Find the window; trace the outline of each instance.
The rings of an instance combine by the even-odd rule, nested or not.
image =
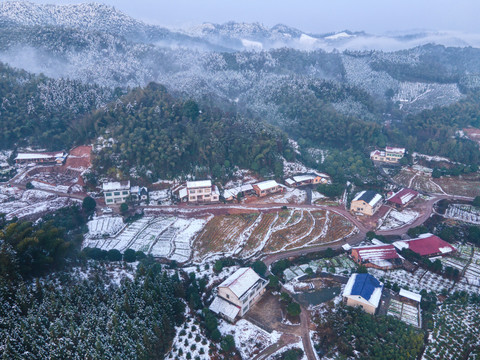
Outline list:
[[[198,193],[202,193],[203,191],[204,190],[200,189],[199,188]]]
[[[192,196],[191,195],[190,200],[196,200],[196,196]]]
[[[231,299],[230,298],[229,294],[226,294],[227,299]]]
[[[243,308],[242,312],[243,311],[244,314],[247,310],[248,312],[249,306],[247,305]]]
[[[119,196],[120,194],[120,192],[114,192],[115,197],[116,196]]]
[[[123,191],[122,194],[124,195],[128,195],[128,191]]]
[[[110,192],[106,193],[107,198],[108,197],[113,195],[111,194],[113,193]]]
[[[108,203],[112,203],[113,201],[113,199],[107,199],[106,202]]]

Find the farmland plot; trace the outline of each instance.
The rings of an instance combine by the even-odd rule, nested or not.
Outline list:
[[[458,220],[475,224],[480,224],[480,209],[476,207],[470,205],[460,204],[450,204],[447,209],[445,213],[444,217]]]
[[[471,359],[480,356],[480,338],[478,335],[478,329],[480,325],[480,305],[456,300],[458,301],[445,302],[434,316],[434,328],[429,337],[428,343],[422,359],[450,359],[467,358],[469,349],[473,350],[468,358]],[[474,346],[478,346],[476,350],[472,349]]]
[[[176,217],[143,217],[143,218],[129,225],[121,232],[116,236],[103,239],[95,239],[87,235],[83,244],[84,247],[97,247],[105,250],[116,249],[122,252],[128,249],[132,249],[136,251],[142,251],[148,254],[159,257],[166,257],[181,262],[185,262],[190,258],[192,241],[196,234],[201,231],[207,221],[206,219],[187,219]]]
[[[236,254],[245,259],[261,252],[270,253],[337,241],[354,233],[356,229],[350,222],[341,216],[332,212],[323,210],[314,211],[304,210],[286,210],[273,213],[251,214],[217,216],[213,218],[195,240],[194,249],[195,259],[200,260],[212,254]]]
[[[248,229],[255,221],[259,215],[258,213],[251,213],[247,214],[217,216],[210,220],[198,236],[194,245],[194,253],[196,258],[203,258],[209,255],[218,254],[233,254],[237,249],[239,245],[239,240],[243,240],[242,233]]]
[[[417,307],[396,300],[392,300],[388,309],[387,315],[395,316],[407,324],[412,325],[416,327],[420,327],[420,314]]]
[[[399,228],[411,223],[418,217],[419,213],[411,210],[404,209],[403,211],[391,210],[383,221],[378,229],[381,230],[387,230]]]

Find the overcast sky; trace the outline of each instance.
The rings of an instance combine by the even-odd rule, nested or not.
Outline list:
[[[322,33],[347,29],[379,34],[391,31],[424,30],[438,30],[480,33],[480,0],[311,0],[150,0],[104,0],[99,2],[112,5],[132,16],[147,22],[172,27],[184,27],[206,22],[223,23],[230,20],[242,22],[259,22],[269,26],[281,23],[313,33]],[[38,3],[77,3],[83,1],[59,0],[32,0]]]

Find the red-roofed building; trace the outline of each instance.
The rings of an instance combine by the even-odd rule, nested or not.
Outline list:
[[[398,208],[402,208],[417,197],[418,196],[418,192],[414,190],[406,188],[405,188],[395,193],[387,199],[387,202],[393,205]]]
[[[427,233],[422,235],[418,238],[410,240],[397,241],[392,244],[399,250],[405,249],[409,249],[422,256],[432,257],[435,256],[442,256],[456,252],[456,248],[447,242],[436,236],[432,234]]]
[[[357,264],[366,266],[367,267],[375,268],[385,270],[397,268],[402,266],[402,258],[398,254],[395,247],[389,243],[384,245],[376,245],[370,246],[356,247],[352,248],[351,253],[353,259]]]

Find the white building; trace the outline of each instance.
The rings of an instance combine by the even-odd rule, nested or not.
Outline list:
[[[102,184],[102,188],[104,193],[105,203],[108,205],[125,203],[130,195],[130,181],[124,181],[120,182],[110,182]]]
[[[248,267],[244,267],[239,269],[219,285],[217,295],[208,309],[234,323],[236,316],[242,316],[250,309],[253,304],[257,302],[265,291],[267,280],[262,278],[252,269]]]
[[[283,191],[283,188],[274,180],[267,180],[269,181],[265,181],[257,183],[253,185],[253,188],[257,195],[257,196],[262,197],[275,193]]]
[[[199,181],[187,181],[186,188],[186,192],[181,190],[180,189],[179,195],[181,199],[187,197],[188,202],[198,203],[203,202],[215,202],[219,201],[219,192],[216,186],[211,184],[211,180],[203,180]]]
[[[348,306],[361,307],[366,313],[375,314],[380,304],[383,288],[383,283],[379,282],[376,278],[369,274],[365,273],[361,274],[353,273],[349,279],[345,287],[343,294],[344,301]]]

